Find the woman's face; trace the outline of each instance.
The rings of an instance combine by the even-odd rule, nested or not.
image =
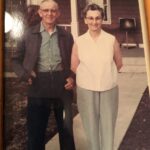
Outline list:
[[[84,20],[85,21],[85,25],[86,23],[88,27],[90,31],[96,32],[94,31],[100,31],[103,19],[101,15],[101,12],[97,10],[88,10],[86,16]]]

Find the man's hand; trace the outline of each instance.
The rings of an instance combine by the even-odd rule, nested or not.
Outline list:
[[[32,79],[30,77],[27,82],[28,85],[32,85]]]
[[[66,80],[67,83],[66,83],[64,87],[65,87],[66,90],[72,90],[74,87],[75,86],[74,79],[70,77],[69,76]]]
[[[31,73],[31,76],[28,80],[28,85],[32,85],[32,78],[36,78],[36,74],[33,70]]]

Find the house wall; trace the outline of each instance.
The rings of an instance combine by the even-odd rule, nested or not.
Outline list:
[[[56,1],[60,4],[59,5],[61,11],[61,15],[59,19],[59,23],[66,24],[71,24],[71,7],[70,0],[58,0]]]
[[[133,42],[139,43],[143,43],[142,38],[141,27],[140,18],[139,9],[138,0],[111,0],[112,16],[112,29],[119,28],[119,20],[118,20],[120,17],[125,18],[135,18],[136,20],[136,27],[135,31],[131,32],[128,33],[129,41],[129,43],[135,43]],[[117,36],[120,42],[124,42],[125,33],[124,31],[120,31],[120,28],[117,34]]]
[[[111,0],[111,16],[112,20],[111,24],[107,25],[104,24],[103,27],[103,29],[115,35],[121,44],[122,43],[126,43],[126,35],[125,31],[121,31],[119,27],[119,18],[135,18],[136,20],[136,25],[137,25],[135,30],[128,33],[128,42],[131,43],[139,44],[143,43],[142,39],[141,28],[140,18],[139,11],[138,1],[136,0]],[[79,24],[80,30],[79,28],[80,34],[84,33],[87,29],[85,25],[84,24],[83,19],[81,16],[81,7],[79,2],[78,4],[79,20]]]
[[[119,27],[119,18],[135,18],[136,20],[136,25],[137,25],[135,30],[131,32],[128,32],[128,42],[131,43],[139,44],[143,43],[141,31],[141,27],[139,11],[138,0],[110,0],[111,2],[111,24],[107,25],[105,24],[103,25],[103,29],[115,35],[120,43],[126,43],[126,35],[125,31],[121,31]],[[61,11],[61,15],[59,21],[60,24],[71,24],[71,11],[70,4],[71,0],[56,0],[59,4]],[[84,34],[82,33],[86,32],[87,28],[83,21],[82,14],[82,10],[85,5],[85,1],[87,0],[77,0],[78,9],[78,13],[79,31],[79,35]]]
[[[132,18],[132,17],[136,19],[136,22],[137,26],[135,31],[131,32],[128,33],[128,39],[129,43],[135,43],[139,44],[143,43],[142,39],[141,28],[139,12],[138,0],[110,0],[111,2],[111,24],[107,25],[105,24],[103,25],[103,29],[115,35],[121,44],[122,43],[126,43],[125,35],[125,31],[121,31],[119,27],[119,18]],[[59,4],[61,11],[61,15],[58,23],[63,24],[71,24],[71,11],[70,4],[71,0],[56,0]],[[84,34],[82,33],[86,32],[87,28],[85,25],[83,21],[82,14],[82,10],[85,5],[85,1],[87,0],[77,0],[78,9],[78,13],[79,31],[79,35]],[[36,2],[33,3],[37,3],[37,1],[42,1],[40,0],[31,0]],[[7,0],[8,2],[7,1],[8,6],[5,8],[9,8],[9,1]],[[25,3],[26,0],[21,0]],[[10,0],[13,1],[15,0]],[[70,32],[70,29],[69,30]]]

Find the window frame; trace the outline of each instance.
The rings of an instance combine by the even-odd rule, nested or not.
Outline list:
[[[106,12],[107,12],[107,20],[105,20],[103,21],[103,24],[111,24],[111,2],[110,2],[111,0],[105,0],[106,1],[106,4],[103,3],[103,8],[105,12],[105,8],[104,7],[106,7]],[[103,0],[104,1],[104,0]],[[106,15],[106,14],[105,15]]]
[[[86,0],[86,3],[92,3],[92,2],[100,5],[104,10],[105,17],[107,17],[107,19],[106,21],[104,17],[103,24],[111,24],[111,0]],[[105,12],[106,10],[106,14]]]

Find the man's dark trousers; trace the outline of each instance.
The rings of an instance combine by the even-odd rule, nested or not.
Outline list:
[[[75,150],[75,147],[73,135],[73,129],[72,110],[72,106],[71,108],[72,100],[72,94],[70,91],[64,90],[62,94],[61,93],[61,97],[57,98],[51,97],[53,98],[47,97],[38,97],[40,96],[34,97],[28,96],[27,118],[28,138],[28,150],[45,150],[45,132],[47,127],[48,121],[48,119],[53,109],[54,111],[55,117],[59,134],[59,136],[60,150]],[[34,85],[38,86],[38,90],[40,87],[46,86],[41,83],[41,81],[34,81],[33,86],[30,88],[33,93],[34,86],[33,88]],[[48,82],[51,77],[47,80],[47,75],[45,76],[44,74],[44,79]],[[54,82],[56,87],[59,86],[59,82]],[[38,76],[36,80],[42,80],[40,75],[40,79]],[[65,115],[63,119],[63,110]],[[50,90],[50,86],[49,88],[45,88]],[[41,85],[36,85],[39,84]]]

